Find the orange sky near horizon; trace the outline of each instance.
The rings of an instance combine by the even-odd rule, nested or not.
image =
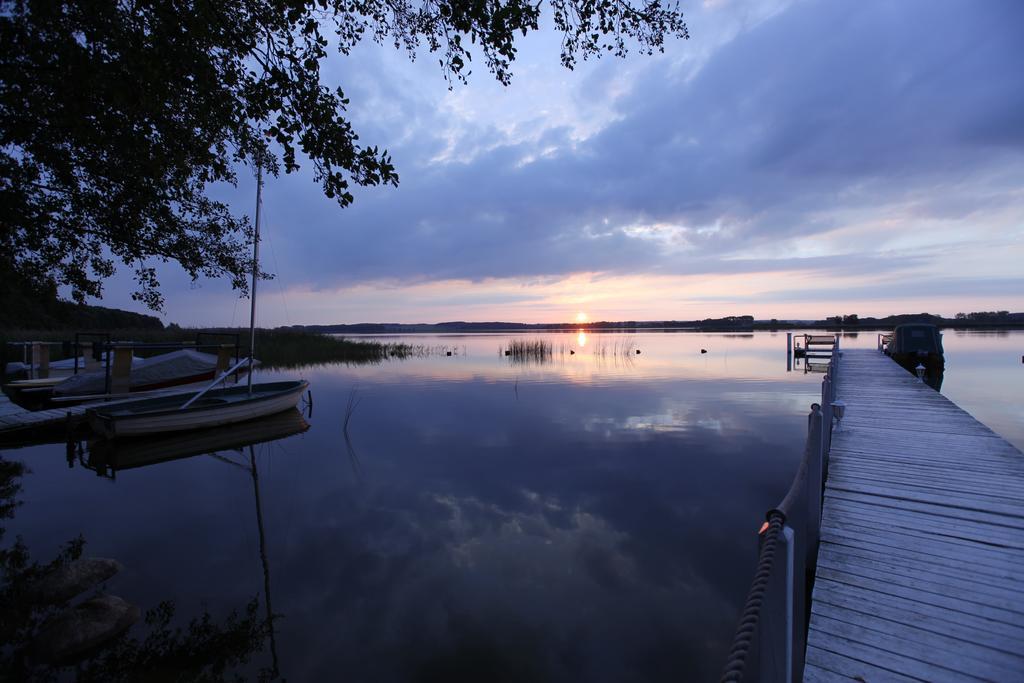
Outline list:
[[[855,299],[826,297],[818,300],[814,294],[824,281],[804,273],[774,273],[701,276],[608,276],[584,274],[525,282],[513,279],[497,279],[474,282],[457,280],[408,285],[375,283],[335,289],[284,288],[269,284],[262,288],[257,323],[265,327],[296,324],[331,324],[368,322],[429,323],[458,320],[471,322],[578,323],[581,312],[589,323],[609,321],[687,320],[751,314],[757,319],[819,319],[834,315],[855,313],[862,317],[927,312],[950,317],[961,311],[992,310],[1024,310],[1020,293],[991,296],[901,296],[889,281],[866,285],[863,277],[834,278],[827,283],[833,288],[855,288],[867,292]],[[209,290],[189,304],[187,294],[180,303],[189,310],[190,320],[178,319],[174,310],[168,311],[167,320],[184,325],[235,325],[249,312],[245,303],[227,292],[211,298]]]

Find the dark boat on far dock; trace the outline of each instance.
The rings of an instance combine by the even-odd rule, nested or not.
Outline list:
[[[941,388],[944,370],[944,355],[941,332],[932,324],[905,324],[897,326],[889,337],[884,350],[893,360],[913,374],[918,374],[930,386],[937,390]],[[919,365],[923,374],[919,373]]]

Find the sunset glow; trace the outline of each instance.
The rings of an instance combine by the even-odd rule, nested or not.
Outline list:
[[[585,312],[579,311],[576,316],[576,322],[581,323],[585,323],[588,321],[588,317]]]

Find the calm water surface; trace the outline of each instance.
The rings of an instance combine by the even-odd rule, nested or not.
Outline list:
[[[251,616],[265,626],[269,594],[273,623],[226,672],[251,677],[261,671],[296,681],[651,681],[716,679],[752,574],[759,521],[786,491],[802,449],[807,408],[818,396],[821,375],[785,371],[785,334],[640,333],[636,334],[452,335],[389,339],[428,347],[424,356],[369,366],[338,365],[264,374],[263,379],[302,376],[312,381],[314,406],[305,432],[297,414],[265,422],[218,445],[202,435],[108,453],[88,443],[69,468],[64,444],[3,451],[3,459],[23,461],[32,471],[21,478],[23,504],[6,524],[5,547],[19,534],[37,561],[49,561],[69,539],[82,535],[88,555],[115,557],[126,567],[106,588],[146,610],[172,600],[179,626],[207,612],[217,625],[256,598],[260,608]],[[1024,333],[972,334],[946,332],[947,370],[942,392],[1020,447],[1024,445]],[[546,363],[514,364],[500,352],[511,339],[550,340],[555,355]],[[874,332],[844,338],[845,346],[875,346]],[[177,454],[217,449],[217,454],[173,459]],[[130,634],[141,641],[148,627],[139,623]],[[229,449],[255,439],[262,441],[250,448]]]

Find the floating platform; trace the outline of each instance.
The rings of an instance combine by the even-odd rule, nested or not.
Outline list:
[[[803,677],[805,681],[1024,681],[1024,456],[1021,451],[879,352],[856,349],[841,351],[838,394],[847,407],[840,429],[833,431]]]

